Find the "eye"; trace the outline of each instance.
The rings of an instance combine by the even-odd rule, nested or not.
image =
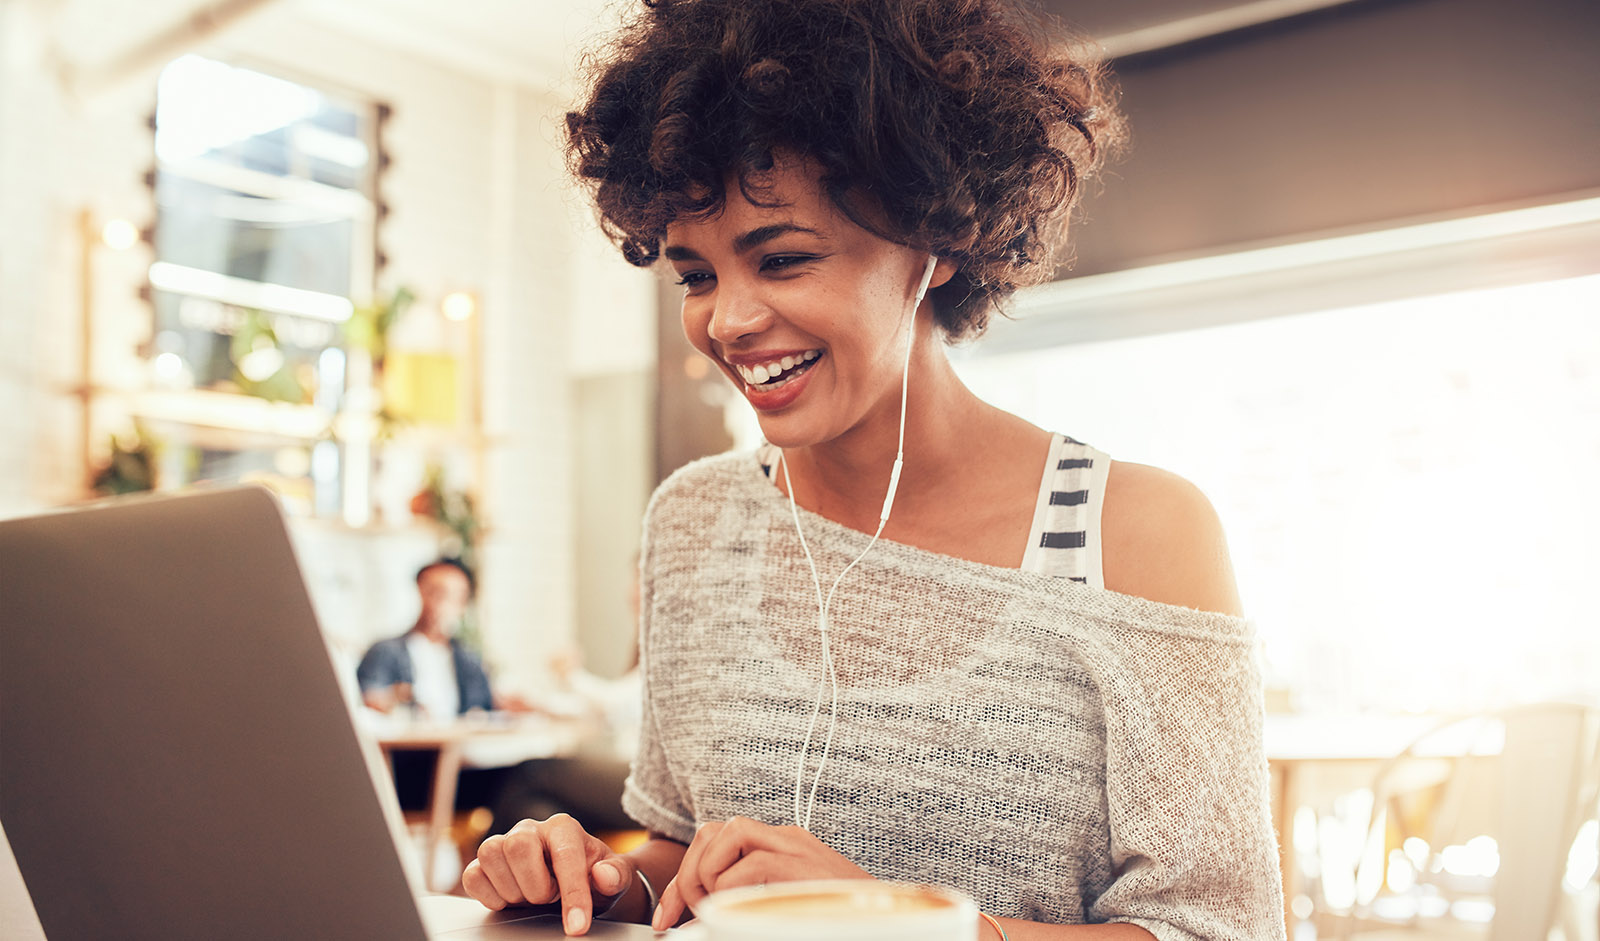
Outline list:
[[[686,293],[694,294],[708,286],[710,282],[714,280],[714,276],[707,272],[701,271],[691,271],[683,274],[675,283],[685,288]]]
[[[780,254],[768,256],[762,259],[761,267],[763,271],[774,272],[782,272],[793,268],[804,263],[815,260],[816,256],[800,254]]]

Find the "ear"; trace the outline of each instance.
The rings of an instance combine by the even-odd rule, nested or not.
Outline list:
[[[959,266],[954,260],[940,257],[937,262],[929,286],[929,290],[942,286],[948,282],[958,270]]]

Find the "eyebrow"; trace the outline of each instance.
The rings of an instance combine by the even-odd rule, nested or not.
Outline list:
[[[752,249],[783,235],[793,233],[807,234],[820,238],[826,238],[821,232],[795,223],[777,223],[756,228],[737,236],[733,241],[734,252],[744,254]],[[663,255],[669,260],[701,260],[701,256],[693,250],[683,246],[669,245],[664,248]]]

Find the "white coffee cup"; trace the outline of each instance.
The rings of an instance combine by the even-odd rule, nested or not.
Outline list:
[[[821,880],[778,883],[725,890],[710,894],[696,909],[696,933],[708,941],[933,941],[976,941],[978,914],[974,902],[960,893],[939,887],[867,880]]]

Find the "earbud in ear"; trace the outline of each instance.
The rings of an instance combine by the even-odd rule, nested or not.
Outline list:
[[[920,306],[930,285],[938,260],[937,256],[929,255],[924,272],[915,296],[915,306]]]

